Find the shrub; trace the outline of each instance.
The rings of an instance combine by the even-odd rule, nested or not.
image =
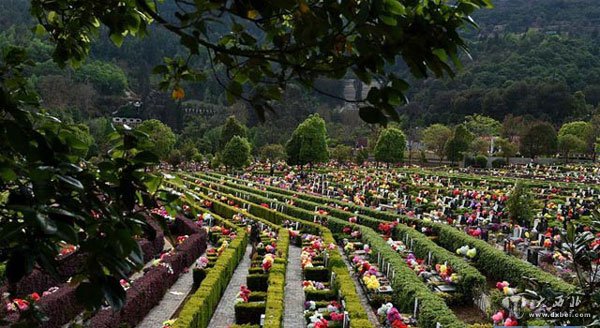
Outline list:
[[[265,312],[266,307],[264,302],[250,302],[246,303],[238,303],[234,305],[235,313],[235,320],[237,324],[259,324],[261,315],[266,313]]]
[[[266,292],[268,288],[268,280],[269,274],[251,274],[246,277],[246,283],[249,289],[253,291],[262,291]]]
[[[322,267],[306,267],[303,271],[305,280],[311,280],[321,282],[325,282],[329,281],[330,277],[330,272],[328,268]]]
[[[267,297],[267,293],[265,292],[256,291],[252,291],[249,296],[249,302],[254,302],[265,301],[265,300]]]
[[[333,290],[306,290],[305,292],[305,296],[306,300],[315,301],[330,301],[335,299],[336,297],[336,292]]]
[[[504,167],[508,164],[507,163],[505,159],[500,159],[500,158],[492,161],[492,168],[499,168]]]

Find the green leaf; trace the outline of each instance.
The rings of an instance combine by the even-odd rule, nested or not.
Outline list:
[[[385,124],[387,123],[387,119],[380,110],[374,107],[370,106],[366,107],[361,107],[359,110],[359,115],[365,122],[373,124]]]
[[[35,35],[39,37],[45,36],[47,32],[44,26],[40,24],[37,24],[34,30]]]
[[[121,47],[124,41],[124,37],[123,34],[119,33],[111,33],[110,36],[110,38],[114,45],[118,47]]]
[[[399,1],[395,0],[386,0],[385,2],[388,6],[390,10],[391,13],[397,15],[403,15],[406,13],[406,9]]]
[[[78,285],[75,295],[78,301],[83,304],[86,309],[91,310],[96,308],[102,303],[103,297],[103,290],[99,288],[96,284],[93,284],[89,282],[83,282]]]
[[[61,175],[57,175],[58,179],[64,182],[68,185],[74,189],[80,190],[82,191],[85,189],[84,188],[81,182],[73,177]]]
[[[11,168],[4,166],[0,166],[0,178],[5,182],[9,182],[14,180],[17,178],[17,174]]]
[[[9,283],[15,283],[19,281],[23,277],[31,272],[33,268],[33,257],[29,255],[25,254],[21,251],[13,252],[6,265],[6,269],[5,274],[7,279]]]
[[[134,156],[132,160],[134,163],[153,164],[158,163],[159,159],[157,155],[150,151],[146,150],[138,153]]]
[[[57,230],[57,227],[53,220],[49,218],[41,213],[37,213],[35,216],[36,221],[44,233],[50,235],[55,234]]]
[[[384,24],[392,26],[396,26],[397,24],[397,20],[393,17],[384,15],[382,15],[378,17]]]

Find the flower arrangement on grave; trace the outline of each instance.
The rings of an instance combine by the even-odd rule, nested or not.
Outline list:
[[[14,298],[6,304],[6,310],[10,313],[19,312],[23,312],[29,310],[30,303],[27,299]]]
[[[315,213],[318,215],[323,216],[327,216],[328,214],[328,212],[322,209],[318,209]]]
[[[274,245],[270,244],[265,246],[265,250],[267,253],[271,253],[271,254],[275,253],[276,249],[276,247]]]
[[[343,233],[346,234],[350,234],[352,232],[352,228],[348,226],[345,226],[342,230]]]
[[[301,265],[302,269],[306,268],[313,267],[312,261],[312,257],[309,252],[303,251],[301,254]]]
[[[464,245],[456,250],[456,253],[459,255],[465,256],[471,259],[472,259],[477,255],[477,251],[475,247],[471,248],[467,245]]]
[[[369,290],[373,290],[371,291],[377,290],[380,286],[379,280],[377,278],[375,274],[366,273],[362,278],[363,282],[367,288]]]
[[[496,312],[492,317],[492,319],[494,323],[494,325],[501,326],[505,326],[507,327],[512,326],[516,326],[518,325],[518,321],[513,317],[507,316],[503,310]]]
[[[351,217],[349,217],[348,220],[349,223],[357,223],[357,217],[355,216]]]
[[[162,328],[172,328],[174,325],[177,319],[169,319],[171,320],[164,321],[162,325]]]
[[[516,294],[518,289],[510,287],[510,283],[506,281],[501,281],[503,282],[497,282],[496,284],[496,288],[502,292],[503,292],[505,296],[511,296]]]
[[[356,239],[360,239],[361,238],[361,234],[360,230],[355,230],[351,232],[351,237],[352,237]]]
[[[125,279],[120,279],[120,283],[121,287],[125,290],[128,290],[131,286],[129,281]]]
[[[343,313],[335,312],[331,312],[330,315],[331,321],[338,322],[343,322],[344,318],[344,314]]]
[[[180,245],[186,241],[189,237],[189,235],[180,235],[182,236],[178,236],[176,240],[177,245]]]
[[[261,266],[264,272],[269,272],[271,268],[274,261],[274,255],[270,254],[266,254],[263,259]]]
[[[425,265],[423,265],[423,259],[417,259],[415,255],[413,253],[409,253],[406,259],[407,266],[408,265],[415,273],[419,274],[425,271]]]
[[[249,300],[249,296],[251,292],[251,290],[246,287],[248,286],[242,285],[240,286],[240,290],[237,295],[235,301],[236,305],[238,303],[247,303]]]
[[[344,251],[348,253],[352,253],[350,252],[354,251],[355,247],[354,243],[349,242],[344,245]]]
[[[59,252],[59,257],[64,257],[76,251],[77,247],[73,245],[69,244],[64,244],[66,245],[62,246]]]
[[[394,251],[399,252],[404,252],[406,249],[406,247],[402,241],[396,241],[391,238],[390,237],[387,241],[387,243]]]
[[[400,328],[404,328],[409,327],[405,324],[401,315],[397,309],[392,305],[394,304],[387,302],[389,303],[382,304],[380,308],[377,310],[377,314],[381,322],[387,326],[385,327]]]
[[[217,250],[217,254],[220,256],[227,248],[229,246],[229,242],[226,240],[224,240],[220,246],[219,246]]]
[[[380,223],[378,226],[378,230],[384,235],[388,237],[390,236],[393,229],[397,224],[397,222],[391,222],[387,223]]]
[[[313,311],[316,310],[316,302],[314,301],[306,301],[304,304],[304,306],[305,310],[309,311]]]
[[[202,256],[196,260],[196,268],[199,269],[205,269],[208,265],[209,261],[207,257],[203,256]]]
[[[445,280],[449,280],[453,272],[453,271],[450,265],[444,264],[439,264],[439,263],[435,265],[435,269],[438,274],[439,274],[441,278]]]
[[[323,290],[325,289],[325,285],[321,282],[318,282],[310,280],[304,280],[302,286],[303,284],[303,290],[307,291],[308,290]]]
[[[307,326],[307,328],[327,328],[328,326],[328,322],[323,316],[321,313],[316,312],[310,317],[309,318],[310,322]]]

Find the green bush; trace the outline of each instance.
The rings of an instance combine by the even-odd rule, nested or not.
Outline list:
[[[193,268],[193,282],[194,286],[198,286],[203,281],[207,274],[208,270],[204,269],[199,269],[195,268],[194,270]]]
[[[305,299],[308,301],[328,301],[335,300],[337,295],[335,291],[333,290],[306,290],[305,293]]]
[[[303,271],[305,281],[306,280],[311,280],[321,282],[328,282],[330,278],[330,271],[328,268],[322,267],[306,267]]]
[[[233,240],[225,251],[219,257],[214,266],[208,273],[196,291],[188,300],[184,305],[177,320],[174,325],[175,328],[206,328],[218,303],[230,280],[237,265],[244,255],[248,240],[248,236],[244,229],[237,227],[237,238]],[[236,230],[236,227],[216,215],[213,215],[218,222]],[[206,210],[200,208],[193,203],[189,204],[196,210],[206,212]]]
[[[491,166],[492,164],[492,168],[501,168],[506,166],[507,164],[506,160],[504,159],[500,159],[500,158],[492,161]]]
[[[269,274],[251,274],[246,277],[246,283],[249,289],[253,291],[262,291],[266,292],[268,288],[268,280]]]
[[[265,309],[266,307],[264,302],[250,302],[246,303],[239,303],[235,304],[234,308],[235,314],[235,320],[237,324],[260,324],[260,318],[262,314],[265,314]]]
[[[252,291],[249,296],[249,302],[254,302],[265,301],[267,297],[267,292],[256,291]]]

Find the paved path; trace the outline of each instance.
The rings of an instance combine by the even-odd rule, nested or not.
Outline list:
[[[286,275],[285,298],[285,309],[283,323],[284,328],[305,328],[306,326],[303,313],[304,309],[304,294],[302,286],[303,279],[300,256],[301,254],[301,248],[290,245],[288,253],[288,259]]]
[[[378,320],[377,316],[370,305],[365,294],[358,281],[358,279],[346,256],[344,255],[344,250],[340,247],[338,247],[340,254],[342,254],[342,259],[343,259],[346,265],[355,284],[355,288],[358,293],[362,306],[367,313],[368,318],[371,323],[374,327],[382,327]]]
[[[249,257],[252,250],[252,246],[248,244],[246,251],[242,260],[235,271],[214,313],[208,326],[208,328],[226,328],[235,323],[235,314],[234,310],[235,300],[241,285],[246,285],[246,278],[251,262]]]
[[[186,299],[187,295],[191,292],[193,283],[193,277],[192,268],[187,273],[183,273],[165,294],[160,303],[151,310],[151,311],[137,327],[142,328],[151,328],[162,327],[162,323],[167,320],[169,320]],[[209,244],[207,249],[212,248]]]

